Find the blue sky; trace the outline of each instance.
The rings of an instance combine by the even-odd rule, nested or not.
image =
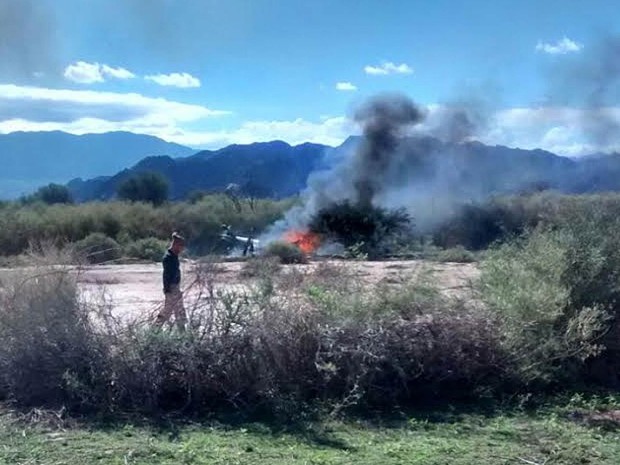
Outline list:
[[[583,109],[579,98],[563,111],[545,111],[566,102],[554,101],[558,75],[569,73],[572,65],[594,59],[600,41],[620,35],[619,3],[609,0],[494,0],[449,1],[349,0],[0,0],[0,53],[5,57],[0,68],[0,132],[58,129],[76,133],[127,130],[146,133],[195,147],[212,147],[278,138],[293,143],[308,141],[336,144],[358,130],[346,118],[359,102],[380,92],[401,92],[431,109],[461,101],[484,101],[491,121],[479,140],[529,148],[542,147],[572,155],[599,149],[616,149],[620,144],[597,147],[577,124]],[[620,101],[604,102],[615,110]]]

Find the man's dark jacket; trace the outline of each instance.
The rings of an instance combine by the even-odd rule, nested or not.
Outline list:
[[[170,292],[172,286],[179,285],[181,280],[181,276],[180,265],[178,255],[174,253],[170,248],[166,253],[163,258],[163,285],[164,293]]]

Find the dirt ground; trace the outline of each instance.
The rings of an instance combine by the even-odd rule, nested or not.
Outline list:
[[[298,272],[310,274],[317,270],[319,266],[326,264],[336,267],[346,267],[346,272],[370,288],[374,285],[382,283],[396,285],[407,282],[414,278],[423,276],[447,295],[454,295],[467,298],[472,291],[472,284],[478,276],[478,270],[476,264],[440,263],[420,260],[369,262],[347,262],[323,260],[303,265],[289,265],[284,267],[282,272]],[[79,284],[87,298],[99,299],[103,295],[118,315],[149,315],[157,312],[163,301],[160,264],[141,264],[139,265],[112,265],[87,267],[79,272]],[[242,276],[243,262],[224,262],[215,264],[215,271],[208,274],[215,288],[226,288],[249,285],[252,280]],[[186,288],[186,302],[197,298],[193,283],[195,276],[195,263],[183,262],[183,283]]]

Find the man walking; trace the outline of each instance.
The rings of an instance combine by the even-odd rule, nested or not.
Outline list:
[[[163,289],[165,297],[164,308],[158,315],[155,324],[160,327],[169,320],[173,313],[178,328],[182,331],[185,330],[186,318],[182,292],[180,288],[181,278],[181,274],[179,258],[180,253],[184,250],[185,244],[184,238],[175,232],[172,236],[172,241],[170,246],[163,258]]]

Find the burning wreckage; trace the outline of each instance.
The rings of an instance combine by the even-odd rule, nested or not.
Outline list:
[[[363,128],[363,137],[360,145],[332,168],[312,175],[308,182],[308,189],[302,194],[303,203],[295,207],[257,239],[253,235],[243,236],[233,233],[229,226],[223,225],[222,238],[234,249],[242,249],[242,255],[260,253],[261,245],[276,241],[283,241],[296,245],[307,255],[335,250],[338,246],[341,250],[354,247],[369,257],[386,256],[397,237],[411,237],[412,219],[402,205],[390,205],[385,202],[386,195],[395,186],[394,179],[402,174],[403,165],[412,164],[401,151],[399,145],[409,129],[424,120],[424,112],[409,99],[399,96],[384,96],[369,101],[355,113],[354,119]]]
[[[249,255],[252,256],[259,250],[260,240],[253,238],[253,230],[249,236],[241,236],[234,233],[229,225],[223,224],[222,227],[222,232],[220,236],[225,243],[227,251],[231,253],[236,250],[242,249],[242,255],[245,256]]]
[[[221,238],[226,242],[228,253],[234,253],[239,250],[242,256],[253,256],[261,253],[261,241],[253,237],[253,230],[249,236],[243,236],[235,234],[229,225],[222,225],[222,229]],[[320,238],[318,234],[309,231],[291,230],[284,234],[282,240],[298,247],[305,255],[310,255],[316,252],[320,245]]]

